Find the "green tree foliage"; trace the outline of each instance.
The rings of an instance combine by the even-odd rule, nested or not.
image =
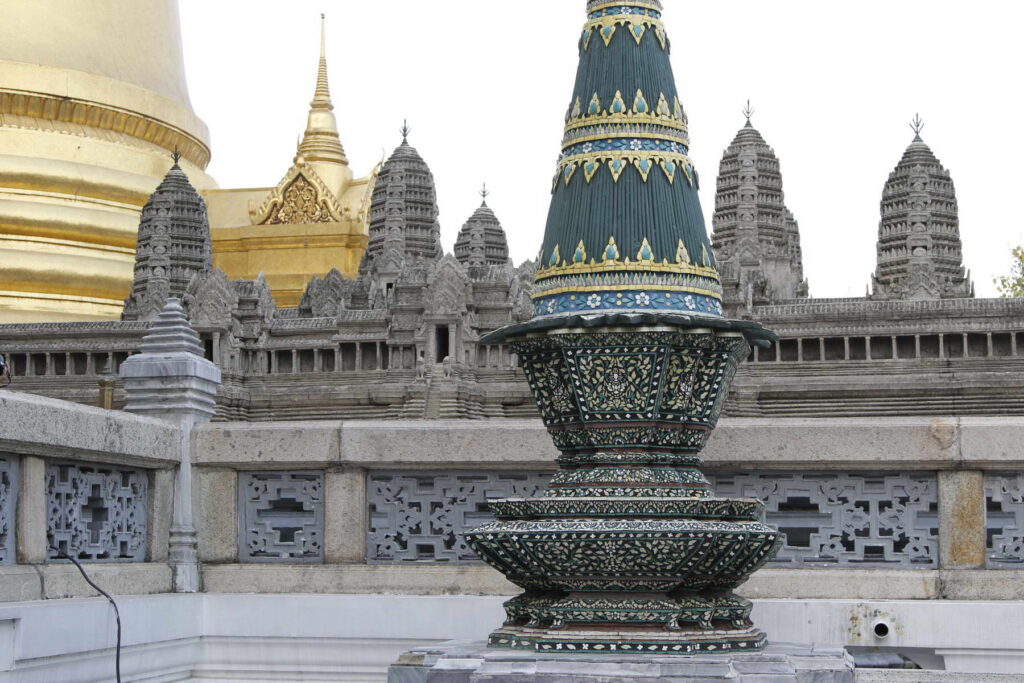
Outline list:
[[[1001,296],[1006,298],[1017,297],[1024,297],[1024,246],[1018,246],[1012,250],[1013,263],[1011,269],[1010,275],[996,278],[995,282],[997,289]]]

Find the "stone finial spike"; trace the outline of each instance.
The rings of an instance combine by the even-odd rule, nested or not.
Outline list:
[[[143,339],[140,348],[141,354],[155,354],[188,353],[203,357],[204,353],[199,336],[192,327],[186,315],[179,299],[173,297],[168,299],[162,311],[150,327]]]
[[[748,99],[745,107],[742,112],[746,119],[746,127],[752,127],[751,119],[755,112],[754,108],[752,106],[750,99]]]
[[[487,197],[491,194],[487,187],[486,182],[484,182],[483,186],[479,194],[480,194],[483,200],[482,207],[487,205],[486,201]]]
[[[924,127],[924,122],[919,113],[917,113],[912,121],[910,125],[915,134],[915,142],[919,142],[923,141],[921,137],[921,133]]]
[[[400,130],[403,139],[403,143],[407,143],[409,134],[411,133],[411,129],[408,125],[407,119],[403,119],[403,124]]]
[[[179,167],[179,162],[182,156],[177,145],[172,153],[172,158],[174,163],[172,167]]]
[[[326,49],[326,24],[325,15],[321,13],[321,34],[320,53],[318,73],[315,94],[312,104],[313,108],[322,108],[333,109],[330,94],[327,68]]]

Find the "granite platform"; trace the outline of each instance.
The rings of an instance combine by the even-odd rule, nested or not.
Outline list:
[[[775,643],[762,652],[719,655],[673,656],[577,652],[553,654],[519,650],[487,648],[483,642],[453,641],[434,646],[415,649],[403,654],[389,670],[388,683],[625,683],[727,681],[738,683],[855,683],[853,659],[843,650]]]

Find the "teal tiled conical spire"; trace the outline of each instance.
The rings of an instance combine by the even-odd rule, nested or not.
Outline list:
[[[676,88],[669,57],[670,44],[662,22],[660,0],[589,0],[587,21],[580,42],[580,64],[569,110],[534,295],[535,317],[634,311],[721,316],[721,288],[699,201],[697,176],[688,156],[687,119]]]

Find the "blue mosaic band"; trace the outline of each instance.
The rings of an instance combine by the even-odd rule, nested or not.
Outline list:
[[[589,19],[594,19],[608,16],[629,15],[647,16],[657,19],[661,19],[661,12],[657,10],[643,7],[619,4],[608,7],[603,7],[588,14]]]
[[[690,314],[723,315],[722,305],[716,297],[692,293],[651,290],[638,291],[561,293],[534,299],[535,312],[534,317],[539,318],[574,313],[583,313],[676,311]]]
[[[588,16],[594,13],[610,9],[627,9],[635,11],[641,9],[651,10],[660,13],[664,9],[661,0],[588,0],[587,5],[587,10]]]

